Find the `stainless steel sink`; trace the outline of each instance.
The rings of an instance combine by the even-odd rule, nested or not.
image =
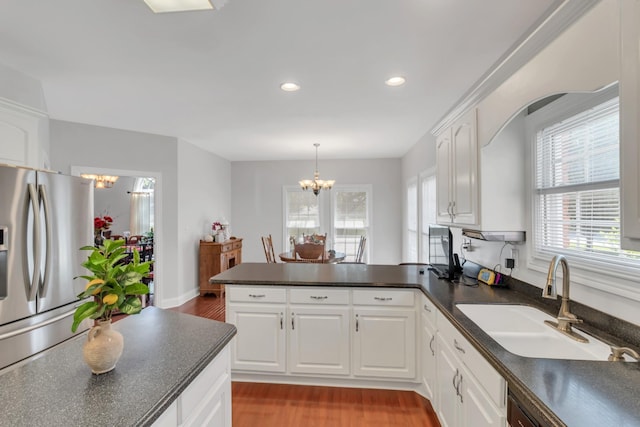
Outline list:
[[[486,304],[457,304],[458,308],[477,325],[509,352],[525,357],[538,358],[606,361],[611,353],[611,349],[609,345],[592,336],[582,332],[590,341],[587,343],[578,342],[543,324],[545,320],[554,320],[554,318],[542,311],[530,306],[522,305]],[[625,361],[632,360],[625,356]]]

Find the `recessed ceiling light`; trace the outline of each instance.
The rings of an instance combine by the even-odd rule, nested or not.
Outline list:
[[[394,87],[403,85],[406,81],[404,77],[400,76],[395,76],[386,80],[385,83],[386,85]]]
[[[293,82],[285,82],[280,85],[280,88],[284,91],[292,92],[300,89],[300,86],[297,84]]]
[[[176,12],[213,9],[213,6],[209,0],[144,0],[154,13]]]

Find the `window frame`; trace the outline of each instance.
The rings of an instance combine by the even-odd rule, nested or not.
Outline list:
[[[536,135],[537,131],[564,120],[618,96],[618,85],[615,84],[596,93],[588,94],[568,94],[531,114],[525,118],[525,128],[529,157],[527,175],[528,200],[527,213],[528,235],[535,236],[536,231],[536,178],[535,174],[536,158]],[[638,277],[640,273],[640,263],[637,267],[596,260],[592,258],[576,256],[575,253],[565,253],[558,251],[566,256],[570,263],[572,280],[585,286],[640,301],[640,288],[630,283],[630,277]],[[527,239],[527,268],[537,272],[546,273],[553,254],[537,251],[534,238]]]
[[[424,199],[424,187],[429,180],[433,180],[434,184],[433,191],[437,193],[437,181],[436,168],[434,167],[420,173],[419,177],[418,194],[418,227],[419,231],[418,236],[418,262],[429,263],[429,225],[437,223],[437,201],[434,200],[434,204],[431,208],[433,216],[433,221],[425,223],[424,218],[425,214],[425,210],[429,208],[426,201]]]
[[[413,176],[406,181],[404,190],[406,207],[404,233],[405,231],[405,240],[403,262],[418,262],[420,249],[419,245],[420,229],[420,188],[417,176]],[[411,208],[409,201],[411,197],[409,193],[413,186],[415,190],[415,210]],[[415,215],[415,230],[410,228],[410,215]],[[415,248],[415,258],[412,257],[411,250],[411,245],[412,241]]]
[[[365,192],[367,195],[367,216],[369,222],[367,226],[367,239],[364,259],[363,262],[368,263],[373,246],[373,188],[371,184],[339,184],[333,186],[331,190],[321,190],[318,196],[318,202],[319,226],[320,232],[326,230],[328,244],[333,247],[335,240],[335,220],[334,215],[337,193],[344,192]],[[299,193],[306,192],[298,186],[292,185],[285,185],[283,188],[283,218],[282,235],[286,250],[289,251],[290,247],[288,240],[287,226],[289,193]],[[309,190],[305,191],[312,194]]]

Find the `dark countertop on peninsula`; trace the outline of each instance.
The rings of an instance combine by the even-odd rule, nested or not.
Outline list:
[[[361,264],[287,264],[243,263],[209,279],[213,283],[230,284],[294,286],[401,287],[420,289],[498,371],[507,381],[510,389],[535,417],[551,426],[640,426],[640,401],[637,394],[640,389],[640,363],[631,362],[585,361],[527,358],[516,355],[507,351],[456,308],[456,303],[497,303],[528,304],[541,309],[555,317],[558,309],[539,297],[512,289],[484,286],[471,287],[439,280],[423,266],[369,265]],[[609,340],[618,345],[627,345],[608,332],[603,332],[589,324],[589,319],[585,317],[585,324],[577,327],[593,335]]]
[[[5,369],[0,377],[0,426],[150,426],[227,344],[237,331],[233,325],[148,306],[139,315],[129,316],[114,323],[112,327],[122,333],[124,338],[124,352],[115,369],[103,375],[93,375],[83,361],[82,346],[86,339],[86,333],[81,334],[28,360]]]

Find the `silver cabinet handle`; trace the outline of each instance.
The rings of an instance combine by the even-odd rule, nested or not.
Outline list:
[[[254,298],[263,298],[267,295],[263,294],[249,294],[249,297]]]
[[[378,296],[374,297],[375,300],[380,301],[390,301],[394,298],[390,297],[379,297]]]
[[[359,330],[359,318],[357,313],[355,317],[356,318],[356,322],[355,329],[357,333]]]
[[[457,350],[463,354],[465,354],[465,352],[464,348],[461,347],[457,341],[457,340],[454,339],[454,346],[456,349]]]
[[[459,370],[457,368],[454,376],[452,380],[452,383],[453,387],[456,391],[456,396],[458,393],[458,388],[456,384],[456,380],[459,374]]]
[[[281,330],[282,330],[284,326],[283,325],[284,321],[283,323],[283,314],[281,311],[280,316],[280,326]]]
[[[432,310],[427,306],[429,305],[424,304],[424,310],[430,313],[431,313]]]
[[[291,324],[292,330],[295,330],[295,325],[294,321],[295,317],[295,313],[292,312],[291,315]]]
[[[435,335],[433,335],[430,341],[429,346],[430,349],[432,353],[432,356],[435,356],[435,351],[433,347],[433,344],[435,340]]]
[[[456,202],[454,201],[453,200],[451,209],[452,215],[452,217],[455,217],[456,215],[455,209],[456,205]]]
[[[457,386],[456,391],[460,399],[460,402],[463,403],[463,399],[461,387],[462,385],[463,377],[462,373],[460,373],[459,380]]]
[[[316,300],[323,300],[328,299],[328,296],[315,296],[314,295],[310,296],[311,299]]]

